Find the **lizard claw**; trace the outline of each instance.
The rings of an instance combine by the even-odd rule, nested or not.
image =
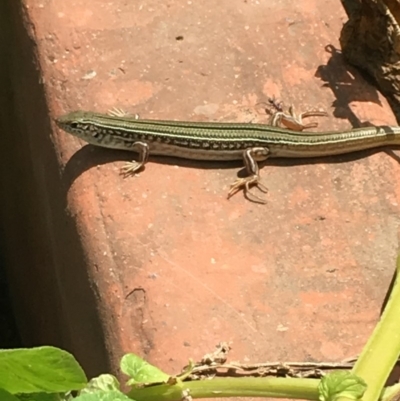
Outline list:
[[[133,162],[128,162],[122,166],[121,170],[120,171],[122,175],[127,176],[133,175],[138,171],[144,166],[144,163],[139,162],[135,161],[131,161]]]
[[[260,182],[260,177],[257,175],[253,175],[248,177],[238,179],[232,184],[228,193],[228,199],[240,190],[243,189],[246,198],[254,202],[259,203],[265,204],[267,201],[263,199],[254,194],[250,190],[250,186],[256,186],[261,192],[266,193],[268,192],[268,188]]]

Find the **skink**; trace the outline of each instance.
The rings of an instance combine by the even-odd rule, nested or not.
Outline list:
[[[342,154],[389,145],[400,145],[400,126],[381,126],[361,128],[338,132],[297,132],[287,129],[269,125],[244,123],[169,121],[138,119],[132,116],[103,114],[84,111],[74,111],[56,119],[58,126],[65,131],[91,144],[101,147],[134,151],[139,154],[139,160],[128,163],[122,168],[124,173],[133,174],[144,166],[150,154],[170,156],[188,159],[224,161],[243,160],[248,173],[247,177],[237,179],[231,186],[228,197],[242,188],[249,199],[265,203],[262,199],[250,193],[250,186],[257,186],[263,193],[268,190],[260,181],[258,162],[263,161],[270,157],[299,158],[318,157]]]

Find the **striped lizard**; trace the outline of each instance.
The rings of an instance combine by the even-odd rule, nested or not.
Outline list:
[[[265,194],[268,190],[260,181],[259,168],[258,163],[272,157],[295,158],[304,158],[336,155],[389,145],[400,145],[400,126],[375,126],[335,132],[324,132],[320,133],[297,131],[309,126],[302,125],[301,117],[325,114],[320,112],[307,112],[297,118],[293,114],[277,113],[274,119],[275,125],[244,123],[174,121],[162,120],[148,120],[126,115],[116,109],[112,113],[106,114],[84,111],[75,111],[57,118],[56,122],[61,129],[91,144],[107,148],[135,151],[139,154],[139,161],[132,161],[123,166],[121,171],[126,174],[134,174],[146,164],[150,154],[178,157],[187,159],[220,161],[243,160],[248,173],[247,177],[239,178],[232,184],[228,193],[228,198],[243,188],[246,197],[253,201],[265,203],[265,201],[250,192],[250,187],[255,186]],[[276,125],[280,122],[292,129],[286,129]]]

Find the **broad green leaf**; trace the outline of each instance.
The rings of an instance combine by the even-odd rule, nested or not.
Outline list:
[[[64,394],[56,393],[28,393],[26,394],[17,394],[16,396],[18,401],[70,401],[72,400],[72,396]]]
[[[170,376],[168,375],[152,365],[151,365],[139,357],[134,354],[127,354],[122,357],[120,365],[122,372],[131,377],[131,378],[127,383],[128,385],[132,385],[140,383],[154,383],[167,382]]]
[[[113,376],[109,374],[103,374],[90,380],[84,389],[81,390],[80,394],[93,393],[99,391],[112,391],[114,390],[119,391],[120,386],[118,380]]]
[[[67,352],[57,348],[48,346],[29,349],[0,350],[0,387],[13,394],[22,393],[65,393],[72,390],[78,390],[84,387],[87,382],[86,376],[78,363],[72,355]]]
[[[132,399],[127,396],[119,391],[112,390],[114,391],[100,391],[92,393],[83,394],[74,399],[74,401],[132,401]]]
[[[337,371],[327,375],[321,379],[319,386],[319,401],[334,401],[340,398],[346,398],[350,400],[360,400],[366,390],[367,386],[364,380],[348,371]]]
[[[1,388],[0,389],[0,400],[3,401],[19,401],[19,399],[18,398],[7,391]]]

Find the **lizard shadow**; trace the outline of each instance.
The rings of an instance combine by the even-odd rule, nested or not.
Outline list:
[[[333,114],[337,119],[343,119],[348,120],[353,128],[356,128],[374,125],[366,121],[361,122],[350,105],[357,103],[364,102],[373,103],[383,107],[378,90],[372,78],[359,69],[352,66],[345,62],[342,52],[337,49],[332,44],[325,47],[326,52],[331,55],[328,61],[325,65],[320,65],[315,72],[315,76],[321,80],[323,88],[329,88],[333,94],[336,100],[331,104],[334,109]]]
[[[137,153],[121,150],[106,149],[87,144],[77,151],[73,155],[68,161],[63,172],[63,179],[69,189],[78,177],[86,171],[98,166],[116,162],[131,161],[137,158]],[[392,150],[396,149],[400,150],[400,146],[389,148],[384,147],[350,153],[341,155],[311,158],[298,158],[294,159],[282,158],[273,158],[259,163],[261,169],[266,166],[292,167],[292,166],[345,163],[362,159],[380,151],[384,151],[393,158],[400,164],[400,155],[398,155]],[[156,162],[157,164],[178,166],[203,170],[228,169],[241,168],[237,174],[239,178],[248,175],[243,165],[243,161],[202,161],[163,156],[150,156],[149,163]]]

